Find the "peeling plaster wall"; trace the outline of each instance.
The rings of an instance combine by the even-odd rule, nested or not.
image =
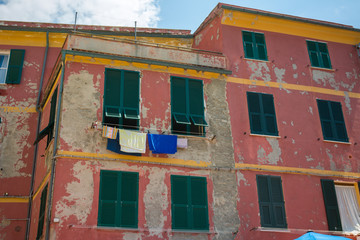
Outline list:
[[[222,25],[223,53],[227,58],[235,80],[226,84],[226,91],[231,123],[235,163],[263,165],[270,166],[274,169],[278,166],[311,169],[352,172],[358,173],[360,169],[359,159],[355,157],[360,154],[358,138],[360,132],[359,99],[351,93],[359,94],[360,90],[358,84],[360,69],[360,62],[354,47],[349,45],[331,42],[327,42],[332,66],[331,70],[312,68],[308,54],[306,43],[307,38],[245,28]],[[239,232],[236,239],[246,240],[253,239],[291,239],[301,236],[291,233],[267,232],[249,230],[261,226],[256,181],[256,174],[281,176],[284,194],[286,216],[289,229],[328,229],[320,181],[321,177],[288,174],[281,171],[276,173],[261,171],[254,172],[244,170],[237,173],[237,183],[238,189],[237,208],[240,219]],[[251,135],[246,91],[273,94],[279,136],[275,137],[257,136]],[[324,141],[321,126],[316,99],[335,101],[341,103],[350,144]],[[242,30],[260,32],[265,34],[268,61],[261,61],[245,59],[242,41]],[[243,79],[250,80],[251,84],[244,84],[236,83],[235,79]],[[299,90],[287,89],[288,84],[295,84],[299,86]],[[344,179],[354,183],[355,179]],[[334,95],[334,89],[340,95]],[[341,180],[334,177],[330,179]]]
[[[217,239],[228,239],[238,227],[239,221],[236,211],[236,176],[234,172],[211,172],[207,170],[198,170],[176,167],[141,164],[122,163],[118,161],[84,161],[59,158],[57,162],[54,197],[54,217],[60,217],[60,224],[51,224],[56,239],[66,238],[70,233],[67,229],[69,225],[73,225],[72,231],[83,233],[84,229],[97,225],[97,217],[100,169],[124,171],[139,171],[139,228],[148,228],[149,232],[140,232],[102,233],[95,229],[89,231],[102,238],[120,233],[123,239],[141,239],[146,236],[156,239],[189,239],[208,239],[208,234],[190,234],[172,233],[166,229],[171,229],[171,197],[170,178],[172,174],[203,176],[208,177],[208,192],[210,228],[218,234]],[[91,123],[102,118],[102,102],[105,66],[91,64],[68,62],[66,66],[60,125],[60,150],[93,153],[112,153],[106,149],[106,139],[102,138],[99,130],[90,129]],[[206,110],[206,119],[210,125],[207,136],[214,139],[200,138],[188,138],[188,149],[183,149],[172,155],[153,155],[147,150],[145,156],[170,158],[208,162],[215,168],[234,167],[233,145],[231,138],[229,111],[226,99],[226,82],[224,78],[217,79],[203,79]],[[139,124],[152,132],[170,132],[170,78],[173,74],[167,73],[162,73],[150,70],[140,70],[141,95],[140,104],[141,119]],[[118,68],[123,69],[140,71],[130,65]]]

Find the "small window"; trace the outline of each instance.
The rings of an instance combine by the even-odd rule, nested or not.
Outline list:
[[[45,219],[46,201],[47,197],[47,193],[48,185],[46,185],[42,192],[41,197],[40,207],[39,214],[38,227],[36,240],[41,239],[42,235],[43,235],[43,231]]]
[[[243,31],[243,41],[245,56],[245,58],[255,59],[262,60],[268,60],[267,57],[265,38],[263,33],[257,33],[253,32]]]
[[[207,183],[205,177],[182,176],[177,176],[173,175],[171,178],[171,198],[172,220],[172,229],[197,230],[209,230],[208,212],[207,189]]]
[[[317,101],[320,118],[323,134],[324,140],[330,140],[337,141],[348,142],[348,138],[342,110],[341,103],[337,102],[322,100],[317,99]]]
[[[120,128],[129,129],[138,129],[139,125],[140,116],[139,111],[139,81],[140,77],[139,72],[128,71],[124,70],[110,69],[106,69],[105,72],[104,100],[103,115],[103,125],[115,126]]]
[[[251,92],[247,92],[247,97],[249,114],[251,133],[256,134],[260,134],[278,136],[278,131],[277,127],[275,110],[273,98],[274,97],[270,94],[257,93]]]
[[[19,84],[21,80],[22,69],[24,60],[25,50],[24,50],[12,49],[14,50],[4,51],[0,51],[0,84]]]
[[[51,101],[50,112],[48,125],[39,133],[36,139],[34,145],[46,136],[47,136],[47,146],[48,146],[53,138],[54,128],[56,111],[57,97],[57,89],[56,87],[52,96]]]
[[[138,196],[139,174],[135,172],[126,172],[102,170],[100,172],[99,208],[98,213],[98,226],[117,227],[138,228]]]
[[[327,46],[327,44],[325,43],[311,41],[307,41],[307,43],[308,51],[311,63],[311,66],[315,67],[326,68],[331,69],[331,64]]]
[[[285,205],[283,195],[281,177],[276,176],[272,176],[256,175],[258,192],[261,223],[262,227],[287,228],[286,218],[285,211]]]
[[[189,78],[171,77],[171,107],[172,115],[171,119],[172,123],[172,132],[176,134],[193,135],[204,136],[205,134],[204,128],[208,125],[205,119],[204,112],[203,82],[201,80],[187,79]]]
[[[330,179],[321,179],[321,183],[325,207],[328,224],[329,231],[360,232],[360,209],[357,196],[358,194],[358,184],[346,183],[337,183]]]

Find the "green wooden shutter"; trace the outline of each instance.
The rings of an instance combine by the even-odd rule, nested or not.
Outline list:
[[[99,202],[98,225],[103,226],[116,226],[116,215],[120,209],[118,207],[118,173],[113,171],[100,171],[100,181]]]
[[[41,197],[40,205],[39,216],[38,226],[37,235],[36,239],[40,239],[43,233],[44,224],[45,220],[45,215],[46,205],[47,193],[48,185],[46,185],[42,192]]]
[[[204,177],[192,177],[190,178],[191,188],[191,193],[192,219],[191,217],[192,223],[192,229],[201,230],[209,230],[208,215],[207,190],[207,185],[206,178]]]
[[[273,95],[267,94],[261,94],[262,103],[264,116],[263,118],[265,129],[264,128],[266,134],[273,135],[278,135],[277,125],[276,121],[276,117],[274,105]]]
[[[326,43],[316,43],[318,44],[318,48],[320,57],[321,66],[324,68],[331,68],[331,64],[329,55],[327,45]]]
[[[310,59],[311,63],[311,66],[325,68],[331,68],[331,64],[329,55],[327,45],[326,43],[322,43],[310,41],[307,41],[307,46]]]
[[[22,71],[23,65],[24,60],[25,50],[16,49],[12,49],[10,53],[10,56],[8,68],[7,72],[6,83],[11,84],[20,84]]]
[[[265,176],[257,175],[257,185],[258,189],[259,203],[261,222],[261,227],[268,227],[285,228],[287,227],[285,209],[285,205],[283,197],[282,189],[281,178],[276,176]]]
[[[333,131],[331,114],[329,106],[329,102],[327,101],[317,99],[318,108],[323,134],[324,139],[330,140],[335,138],[334,132]]]
[[[250,124],[251,132],[254,133],[262,133],[263,131],[261,120],[261,114],[260,99],[259,94],[250,92],[247,92],[247,96],[249,113]]]
[[[245,58],[255,58],[254,48],[255,48],[253,41],[253,33],[251,32],[243,31],[243,44],[244,46]]]
[[[121,183],[121,188],[120,195],[119,199],[121,199],[121,207],[120,227],[126,227],[137,228],[138,224],[138,184],[139,186],[138,180],[139,176],[138,173],[130,172],[122,172]]]
[[[271,214],[272,210],[270,195],[268,180],[267,176],[261,176],[257,175],[257,185],[258,189],[259,205],[260,210],[261,226],[264,227],[272,227],[272,218]]]
[[[139,81],[140,77],[138,72],[126,71],[124,71],[123,102],[124,113],[124,117],[130,119],[140,119],[139,112]]]
[[[247,96],[250,122],[251,133],[259,134],[272,135],[278,135],[275,110],[274,105],[273,96],[269,94],[263,94],[259,93],[247,92]]]
[[[323,134],[324,139],[327,140],[341,141],[348,142],[348,138],[346,128],[342,111],[341,104],[337,102],[328,101],[317,99],[319,113]]]
[[[330,102],[331,110],[333,118],[334,124],[333,129],[334,127],[334,131],[336,134],[336,139],[340,140],[341,141],[348,141],[348,138],[345,124],[343,116],[342,108],[340,103],[338,102]]]
[[[325,207],[329,230],[332,231],[342,231],[342,229],[340,217],[337,200],[335,189],[334,181],[333,180],[325,179],[321,179],[322,190],[323,194]]]
[[[121,95],[121,81],[122,73],[120,70],[110,69],[106,69],[105,72],[104,96],[104,107],[103,120],[104,124],[109,123],[116,124],[120,124],[120,119],[122,116],[120,97]]]
[[[171,176],[172,212],[172,228],[175,229],[203,230],[209,230],[208,212],[207,191],[207,183],[205,177],[176,176]]]
[[[190,204],[189,200],[189,196],[188,181],[186,177],[178,176],[171,176],[171,187],[172,215],[172,228],[175,229],[186,229],[188,228],[190,223],[189,222],[190,211],[189,204]]]
[[[255,42],[256,46],[256,51],[257,55],[256,58],[260,60],[267,60],[267,54],[265,40],[264,34],[260,33],[254,33]]]
[[[270,181],[272,202],[273,220],[273,225],[276,227],[282,228],[286,228],[287,226],[286,222],[285,209],[284,197],[283,196],[281,178],[272,176],[273,177],[269,177]]]
[[[318,48],[316,43],[311,41],[307,41],[307,43],[308,51],[311,63],[311,66],[318,67],[320,67],[320,62],[318,54]]]
[[[204,107],[203,86],[203,82],[199,80],[193,80],[189,79],[188,82],[189,102],[189,115],[194,125],[201,126],[208,126],[204,116]]]
[[[190,123],[190,119],[188,115],[189,109],[188,103],[189,101],[187,97],[187,82],[185,78],[172,77],[171,80],[171,98],[172,114],[175,121],[179,124],[184,124],[188,125],[192,123]]]
[[[47,144],[48,146],[53,137],[54,127],[56,111],[57,99],[57,93],[58,89],[56,88],[53,94],[51,101],[50,113],[49,120],[49,130],[48,135]]]

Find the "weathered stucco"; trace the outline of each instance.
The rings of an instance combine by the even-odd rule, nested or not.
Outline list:
[[[68,182],[64,187],[65,191],[60,199],[56,201],[54,205],[55,209],[55,217],[62,219],[58,224],[62,227],[68,227],[63,225],[71,216],[76,217],[76,221],[81,224],[86,223],[88,217],[91,211],[92,207],[92,202],[94,198],[94,188],[93,171],[90,162],[80,162],[75,163],[73,167],[69,173],[73,181]]]
[[[100,81],[98,77],[91,74],[86,70],[81,70],[78,72],[70,72],[64,88],[62,108],[63,108],[61,123],[61,137],[69,150],[74,150],[86,152],[91,152],[98,149],[98,144],[102,141],[101,137],[96,130],[91,129],[92,123],[98,120],[97,112],[100,107],[100,100],[101,98],[99,90]]]

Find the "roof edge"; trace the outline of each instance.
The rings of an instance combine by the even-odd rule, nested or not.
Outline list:
[[[300,17],[291,15],[277,13],[266,11],[255,9],[243,7],[232,5],[221,3],[219,3],[220,8],[225,9],[239,11],[266,16],[277,18],[288,19],[288,20],[297,21],[314,24],[326,26],[331,27],[360,32],[360,29],[355,28],[351,25],[347,25],[331,22],[313,19]]]

